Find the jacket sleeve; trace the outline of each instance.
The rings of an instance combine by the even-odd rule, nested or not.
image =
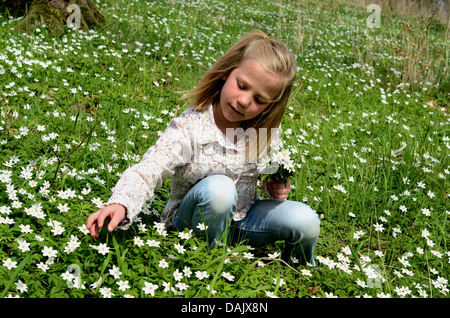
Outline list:
[[[117,203],[122,204],[126,209],[127,222],[124,222],[117,227],[124,230],[128,229],[147,201],[153,199],[154,195],[154,190],[160,187],[165,179],[174,174],[176,167],[181,166],[189,162],[191,155],[191,137],[189,133],[187,118],[182,116],[172,119],[167,128],[153,146],[147,150],[140,163],[132,166],[124,171],[121,177],[115,186],[113,192],[106,205]]]

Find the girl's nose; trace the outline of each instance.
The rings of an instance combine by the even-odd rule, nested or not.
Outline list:
[[[245,107],[245,108],[249,106],[251,101],[251,97],[250,94],[246,94],[244,93],[240,95],[238,99],[238,103],[243,107]]]

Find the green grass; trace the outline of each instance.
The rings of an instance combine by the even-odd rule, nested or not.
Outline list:
[[[449,259],[449,126],[448,26],[430,24],[426,33],[427,18],[383,15],[381,28],[367,29],[367,10],[341,2],[310,1],[306,3],[262,1],[230,2],[226,1],[154,2],[109,0],[95,3],[109,21],[102,30],[87,32],[69,30],[54,38],[44,26],[29,36],[10,32],[19,19],[1,18],[0,57],[1,100],[0,109],[0,292],[3,297],[270,297],[448,297]],[[96,241],[83,229],[88,215],[109,199],[111,189],[125,169],[139,160],[174,115],[186,108],[180,100],[183,91],[193,88],[204,71],[241,35],[257,27],[288,44],[295,54],[298,65],[298,79],[283,123],[285,143],[301,166],[295,173],[290,199],[306,202],[321,216],[321,235],[315,251],[317,267],[290,268],[278,258],[283,242],[259,249],[243,246],[218,247],[208,252],[206,241],[186,233],[165,232],[158,227],[159,215],[168,199],[170,189],[168,179],[141,213],[141,220],[127,231],[103,232]],[[65,279],[64,274],[73,269],[72,274],[81,279],[82,289]],[[373,276],[371,269],[378,269],[381,276]],[[157,285],[156,291],[145,284]]]

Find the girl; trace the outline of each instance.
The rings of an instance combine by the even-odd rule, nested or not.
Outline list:
[[[284,260],[302,264],[309,263],[314,266],[313,251],[319,236],[319,219],[315,211],[302,203],[286,200],[290,190],[290,182],[262,182],[261,189],[271,200],[262,200],[257,191],[257,181],[261,176],[254,158],[260,159],[264,157],[268,148],[277,144],[279,140],[279,128],[292,87],[296,72],[295,59],[283,43],[269,39],[262,31],[254,31],[245,35],[210,68],[193,91],[184,98],[191,98],[193,106],[172,120],[155,145],[148,150],[140,163],[126,170],[118,182],[106,206],[89,216],[87,226],[92,236],[96,238],[105,221],[109,219],[108,231],[113,231],[116,227],[128,229],[148,199],[153,197],[155,189],[161,186],[164,179],[171,177],[171,196],[162,214],[162,220],[170,228],[177,231],[192,229],[196,235],[206,237],[211,249],[219,242],[240,242],[244,240],[252,246],[261,246],[280,240],[285,240],[285,248],[282,254]],[[256,147],[249,147],[249,131],[254,132],[259,140]],[[206,225],[202,230],[201,224]]]

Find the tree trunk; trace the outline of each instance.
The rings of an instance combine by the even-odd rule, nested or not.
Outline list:
[[[16,17],[20,17],[25,15],[27,10],[30,6],[32,2],[32,0],[2,0],[0,4],[0,13],[6,13],[8,17],[9,16]]]
[[[3,0],[0,7],[1,11],[7,13],[11,16],[18,17],[26,15],[15,27],[16,31],[28,33],[37,26],[45,24],[53,33],[58,34],[64,32],[65,25],[81,28],[86,31],[92,28],[97,28],[105,23],[105,18],[90,0]]]

